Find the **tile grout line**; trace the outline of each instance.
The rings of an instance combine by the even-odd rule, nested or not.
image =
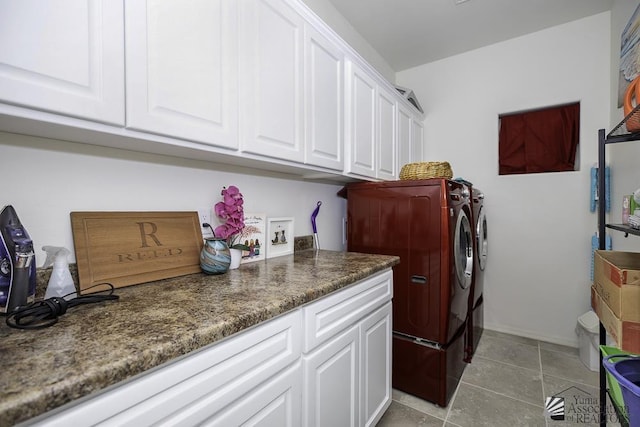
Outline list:
[[[541,346],[540,341],[538,341],[537,350],[538,354],[538,358],[540,373],[540,378],[542,389],[542,401],[544,406],[543,407],[543,414],[545,413],[546,409],[546,397],[544,377],[543,369],[542,365]],[[548,421],[547,417],[543,415],[544,417],[545,422],[545,426],[548,427]]]
[[[509,395],[493,390],[474,384],[466,382],[463,383],[466,384],[466,385],[483,390],[490,393],[512,400],[526,404],[537,408],[544,409],[544,405],[538,405]],[[463,382],[462,380],[461,383]]]
[[[447,424],[450,413],[456,398],[457,398],[458,392],[462,383],[461,377],[459,382],[458,380],[458,383],[454,392],[454,394],[451,399],[447,408],[447,411],[444,419],[443,426],[443,427]]]

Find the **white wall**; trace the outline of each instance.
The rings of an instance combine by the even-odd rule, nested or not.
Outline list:
[[[485,327],[496,330],[568,345],[578,345],[575,330],[577,317],[590,308],[590,239],[596,228],[596,214],[589,211],[589,169],[597,161],[597,130],[608,123],[610,67],[610,13],[608,12],[397,73],[397,84],[413,88],[426,111],[425,132],[427,160],[445,160],[451,162],[455,177],[464,177],[485,192],[489,235],[489,255],[485,278]],[[576,101],[581,103],[580,171],[575,172],[498,176],[498,114],[561,104]]]
[[[221,199],[220,192],[223,186],[237,185],[245,197],[245,212],[259,212],[271,217],[294,217],[294,236],[312,234],[310,216],[318,200],[323,201],[317,220],[321,249],[342,250],[342,219],[346,206],[344,199],[335,196],[342,186],[305,182],[271,176],[253,175],[251,171],[203,162],[151,155],[87,145],[0,132],[0,170],[5,180],[0,195],[0,207],[12,204],[34,242],[37,263],[40,267],[44,261],[43,245],[64,246],[74,251],[69,215],[71,211],[190,211],[212,206]]]
[[[619,144],[608,145],[606,151],[607,162],[610,166],[612,177],[611,181],[612,187],[611,195],[612,207],[611,213],[607,216],[607,221],[613,223],[620,223],[622,212],[622,198],[640,187],[640,142],[628,142]],[[607,132],[620,122],[624,116],[623,110],[617,107],[618,95],[618,78],[620,63],[620,48],[622,31],[640,2],[636,0],[615,0],[612,12],[611,61],[611,119]],[[622,233],[612,232],[613,250],[640,251],[640,238],[633,236],[626,239]]]

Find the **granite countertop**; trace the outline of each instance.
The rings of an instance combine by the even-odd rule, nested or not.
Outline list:
[[[0,361],[2,368],[0,379],[0,426],[10,426],[117,383],[152,368],[312,301],[398,263],[399,257],[343,252],[306,250],[290,255],[253,263],[242,264],[239,269],[217,276],[195,274],[117,289],[120,300],[79,306],[69,310],[55,325],[41,330],[20,330],[9,328],[3,321],[0,327]]]

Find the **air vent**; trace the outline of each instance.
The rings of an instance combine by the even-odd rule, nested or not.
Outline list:
[[[413,91],[409,89],[399,86],[395,86],[396,90],[416,108],[420,113],[424,113],[424,112]]]

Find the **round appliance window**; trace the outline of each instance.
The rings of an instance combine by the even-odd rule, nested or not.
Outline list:
[[[468,217],[465,212],[461,210],[458,216],[456,224],[454,242],[454,253],[456,274],[460,285],[464,290],[471,285],[474,257],[474,245],[473,232]]]
[[[484,270],[487,261],[488,251],[487,226],[486,216],[483,209],[481,209],[479,215],[479,219],[476,232],[477,246],[479,266],[481,270]]]

